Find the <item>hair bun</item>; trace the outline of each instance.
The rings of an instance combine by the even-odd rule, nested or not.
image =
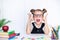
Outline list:
[[[32,9],[29,11],[33,14],[35,11],[36,10]]]
[[[43,11],[43,14],[47,12],[47,10],[45,9],[41,10]]]

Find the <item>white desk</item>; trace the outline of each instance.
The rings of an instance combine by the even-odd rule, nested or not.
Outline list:
[[[30,34],[32,35],[28,35],[24,36],[23,40],[32,40],[32,38],[36,40],[39,40],[37,39],[42,40],[51,40],[51,39],[48,35],[40,34]]]

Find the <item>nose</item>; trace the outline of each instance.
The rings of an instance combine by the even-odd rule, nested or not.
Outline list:
[[[40,18],[40,15],[37,15],[37,18]]]

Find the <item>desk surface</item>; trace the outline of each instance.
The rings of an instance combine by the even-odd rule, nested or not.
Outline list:
[[[27,36],[20,38],[24,40],[29,40],[33,39],[38,40],[38,39],[43,40],[51,40],[51,39],[48,35],[40,34],[34,34],[30,35],[25,35]]]

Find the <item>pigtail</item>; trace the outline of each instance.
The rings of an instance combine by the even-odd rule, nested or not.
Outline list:
[[[47,10],[46,9],[40,10],[42,9],[38,9],[34,10],[36,9],[31,9],[30,11],[33,15],[35,11],[39,11],[43,12],[43,14],[47,12]]]
[[[33,15],[35,11],[36,10],[32,9],[30,11]]]
[[[43,14],[47,12],[47,10],[45,9],[41,10],[43,11]]]

